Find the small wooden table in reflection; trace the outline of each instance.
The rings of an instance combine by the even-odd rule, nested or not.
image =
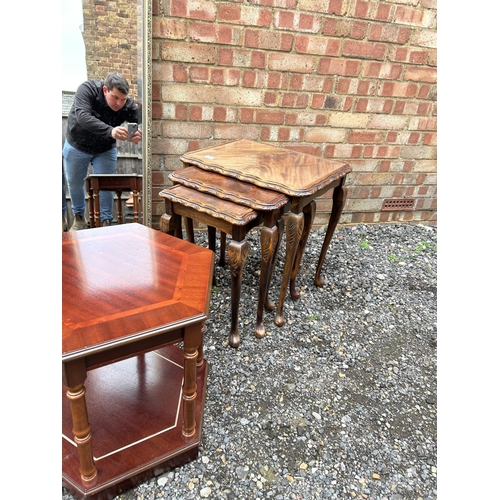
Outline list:
[[[344,184],[347,174],[352,171],[351,167],[343,162],[327,159],[250,140],[238,140],[218,146],[189,152],[181,156],[181,161],[185,164],[194,166],[287,195],[290,199],[287,216],[285,220],[286,242],[286,258],[280,295],[275,317],[275,324],[281,326],[285,323],[283,308],[287,287],[290,282],[290,293],[293,299],[298,299],[300,294],[295,287],[296,278],[316,211],[315,199],[332,190],[332,211],[317,266],[315,278],[315,284],[322,287],[324,280],[320,275],[327,250],[339,219],[345,202]],[[237,189],[237,185],[233,185],[232,189]],[[273,237],[278,237],[276,232]]]
[[[101,227],[100,204],[100,200],[99,195],[100,191],[113,191],[117,197],[117,220],[118,224],[123,224],[123,201],[121,197],[122,192],[128,191],[131,192],[133,211],[133,222],[139,222],[140,207],[139,206],[139,198],[142,193],[142,175],[134,174],[90,174],[85,180],[87,193],[89,194],[89,224],[91,228],[96,227]]]
[[[212,251],[138,224],[121,225],[62,233],[62,346],[63,395],[62,484],[77,498],[108,499],[148,478],[196,458],[200,442],[207,373],[202,347],[204,325],[208,316],[214,259]],[[183,342],[183,349],[174,344]]]

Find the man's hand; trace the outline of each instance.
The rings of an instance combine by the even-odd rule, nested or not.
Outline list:
[[[120,126],[113,128],[111,133],[111,137],[117,140],[121,140],[124,141],[128,140],[129,135],[128,130],[127,128]]]
[[[130,140],[131,143],[138,144],[142,139],[142,130],[138,129],[133,135]]]

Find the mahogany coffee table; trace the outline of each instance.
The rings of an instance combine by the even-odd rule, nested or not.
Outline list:
[[[63,371],[62,426],[62,483],[76,498],[109,499],[132,486],[164,471],[197,458],[200,442],[208,367],[202,351],[203,333],[209,309],[214,257],[213,251],[135,223],[62,233],[62,367]],[[176,345],[182,341],[182,349]]]

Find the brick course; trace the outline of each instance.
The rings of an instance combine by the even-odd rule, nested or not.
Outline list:
[[[103,80],[109,72],[121,72],[127,79],[130,86],[130,95],[137,98],[139,85],[137,67],[143,63],[138,56],[137,33],[137,6],[125,0],[118,0],[112,3],[105,3],[99,0],[87,0],[82,6],[84,29],[84,39],[86,54],[87,75],[89,79],[96,79]],[[115,37],[117,24],[123,27],[124,34],[119,38]]]
[[[261,141],[307,153],[348,162],[354,168],[346,183],[348,199],[340,224],[408,222],[437,225],[437,33],[436,29],[437,5],[436,0],[401,0],[384,2],[356,0],[255,0],[248,3],[238,0],[222,2],[207,0],[163,0],[154,3],[152,28],[153,88],[152,166],[154,195],[168,183],[168,173],[182,166],[178,158],[187,151],[244,138]],[[415,209],[407,212],[381,212],[383,200],[392,197],[416,197]],[[330,192],[317,201],[316,226],[326,224],[331,206]],[[163,209],[163,200],[155,195],[153,202],[153,225],[157,224]]]

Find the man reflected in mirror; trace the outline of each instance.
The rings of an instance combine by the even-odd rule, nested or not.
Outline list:
[[[141,124],[143,115],[133,99],[129,95],[129,83],[120,73],[109,73],[104,81],[91,79],[81,84],[77,89],[72,107],[69,114],[66,138],[62,153],[73,215],[73,223],[69,231],[81,230],[88,227],[85,215],[85,179],[88,173],[88,167],[91,163],[94,174],[112,174],[116,172],[117,155],[116,140],[129,140],[135,144],[142,140],[142,132],[139,128],[130,138],[128,128],[123,126],[124,122]],[[109,226],[113,217],[112,213],[114,193],[110,191],[103,191],[99,193],[102,226]]]

